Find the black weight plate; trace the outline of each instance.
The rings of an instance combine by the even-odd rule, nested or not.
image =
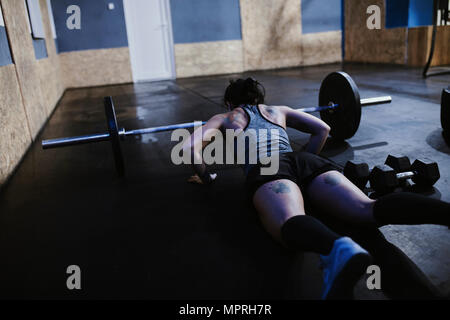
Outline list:
[[[443,89],[442,93],[441,102],[441,124],[444,131],[449,132],[450,130],[450,89]]]
[[[327,106],[331,102],[339,105],[337,108],[325,110],[320,112],[321,119],[327,123],[331,128],[331,133],[332,137],[340,140],[344,140],[352,137],[358,129],[361,117],[361,103],[358,89],[354,81],[347,73],[341,71],[329,74],[323,81],[320,88],[319,97],[319,106]]]
[[[112,97],[109,96],[104,98],[105,113],[106,117],[108,130],[110,135],[110,139],[117,172],[120,177],[124,176],[125,170],[124,162],[120,142],[119,131],[114,107]]]

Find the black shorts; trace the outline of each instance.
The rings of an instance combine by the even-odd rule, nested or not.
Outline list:
[[[259,187],[268,182],[281,179],[289,179],[299,186],[300,190],[304,191],[305,189],[312,180],[319,175],[328,171],[336,170],[340,172],[342,171],[340,167],[332,161],[317,155],[303,151],[298,152],[293,152],[281,153],[279,159],[279,168],[277,173],[273,175],[261,175],[260,168],[265,166],[268,167],[271,165],[263,165],[259,164],[250,169],[246,181],[246,187],[249,198],[251,199]]]

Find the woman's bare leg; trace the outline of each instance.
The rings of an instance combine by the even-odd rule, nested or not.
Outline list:
[[[308,188],[308,195],[313,202],[313,206],[321,211],[316,213],[324,223],[340,234],[351,237],[372,254],[375,260],[374,262],[382,268],[385,281],[383,288],[392,298],[424,299],[439,298],[440,293],[420,270],[402,251],[386,240],[377,227],[379,221],[375,224],[373,214],[374,201],[369,198],[339,173],[331,171],[317,177]],[[426,204],[430,209],[437,200],[426,198]],[[367,225],[363,227],[348,222],[356,222]],[[410,215],[412,210],[407,211]],[[414,198],[419,195],[413,195]],[[415,206],[419,206],[416,202]]]
[[[294,216],[301,215],[305,215],[303,197],[299,188],[293,181],[286,179],[281,179],[279,180],[271,181],[261,186],[255,193],[253,197],[253,202],[262,223],[265,228],[274,239],[282,243],[280,232],[281,228],[288,219]]]
[[[371,260],[370,255],[363,249],[349,238],[343,238],[331,230],[314,217],[305,215],[302,195],[298,186],[290,180],[280,179],[265,184],[258,189],[253,197],[253,201],[265,229],[277,240],[292,249],[320,253],[323,260],[325,273],[322,299],[352,299],[354,285],[365,271]]]
[[[389,194],[381,197],[376,200],[371,199],[352,183],[343,175],[337,171],[330,171],[316,177],[307,188],[306,192],[314,207],[322,211],[322,214],[329,214],[353,224],[357,224],[365,226],[381,226],[391,224],[404,224],[408,225],[421,224],[437,224],[450,226],[450,204],[446,202],[417,194],[404,192]]]
[[[324,255],[328,255],[332,249],[335,241],[341,237],[330,229],[317,219],[311,216],[306,216],[303,204],[303,198],[299,187],[292,181],[284,179],[280,179],[265,184],[258,189],[255,194],[253,200],[262,223],[265,228],[272,236],[275,239],[291,249],[318,253]]]
[[[317,209],[354,224],[370,226],[375,226],[376,222],[373,216],[373,208],[375,201],[371,199],[366,195],[343,175],[337,171],[328,171],[316,177],[309,185],[306,191],[308,196],[315,209]]]

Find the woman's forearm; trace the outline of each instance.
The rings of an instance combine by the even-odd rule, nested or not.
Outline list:
[[[325,130],[317,134],[312,134],[306,148],[306,151],[315,154],[319,154],[321,151],[325,143],[328,136],[329,131]]]

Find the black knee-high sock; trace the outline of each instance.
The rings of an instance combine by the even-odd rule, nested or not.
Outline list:
[[[403,224],[407,225],[420,224],[437,224],[449,226],[450,224],[450,203],[420,195],[412,193],[406,193],[395,193],[384,196],[378,199],[374,204],[373,213],[375,219],[380,226],[391,224]]]
[[[332,231],[318,220],[312,216],[298,215],[300,216],[295,216],[287,220],[281,228],[281,235],[284,242],[289,248],[298,250],[315,252],[324,255],[328,255],[330,252],[336,239],[340,238],[340,236]]]

